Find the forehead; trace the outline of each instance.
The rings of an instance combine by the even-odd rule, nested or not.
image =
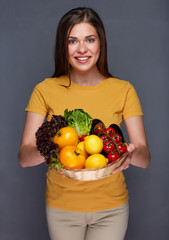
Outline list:
[[[84,23],[75,24],[71,30],[69,36],[78,37],[83,36],[96,35],[96,36],[98,35],[96,30],[95,27],[88,23],[86,23],[82,22]]]

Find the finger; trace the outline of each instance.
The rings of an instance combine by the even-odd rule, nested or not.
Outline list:
[[[128,152],[132,152],[136,149],[135,148],[134,144],[129,144],[127,147]]]
[[[114,170],[113,173],[116,173],[125,169],[128,165],[129,164],[125,165],[127,164],[122,164],[122,165]]]
[[[120,170],[121,172],[120,167],[116,168],[115,171],[114,169],[112,173],[114,173],[112,174],[119,172]]]
[[[129,168],[129,165],[128,165],[123,169],[125,170]]]
[[[129,168],[130,163],[130,159],[129,158],[125,158],[127,159],[122,163],[122,165],[118,167],[115,169],[114,169],[113,173],[117,173],[118,172],[126,169]]]

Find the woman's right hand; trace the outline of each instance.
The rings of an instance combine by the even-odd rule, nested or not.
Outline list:
[[[45,116],[43,116],[37,113],[31,112],[27,112],[26,117],[25,125],[24,129],[20,146],[18,154],[18,160],[20,164],[22,167],[26,167],[35,166],[45,162],[45,160],[44,158],[37,149],[36,144],[36,139],[35,134],[44,121],[45,120]]]

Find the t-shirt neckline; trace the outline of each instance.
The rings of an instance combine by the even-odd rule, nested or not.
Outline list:
[[[77,89],[89,90],[93,90],[101,87],[105,84],[105,81],[109,78],[104,78],[101,82],[97,84],[92,86],[88,86],[80,85],[71,81],[71,86],[72,86]],[[68,81],[70,79],[66,76],[64,76],[67,78]]]

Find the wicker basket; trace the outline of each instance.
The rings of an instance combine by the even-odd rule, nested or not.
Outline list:
[[[89,169],[79,169],[71,170],[67,168],[63,168],[60,170],[58,171],[64,174],[68,177],[75,180],[84,181],[88,181],[101,179],[107,177],[111,175],[113,170],[121,165],[125,159],[128,154],[128,152],[127,152],[121,156],[116,162],[108,164],[107,166],[101,168]]]

